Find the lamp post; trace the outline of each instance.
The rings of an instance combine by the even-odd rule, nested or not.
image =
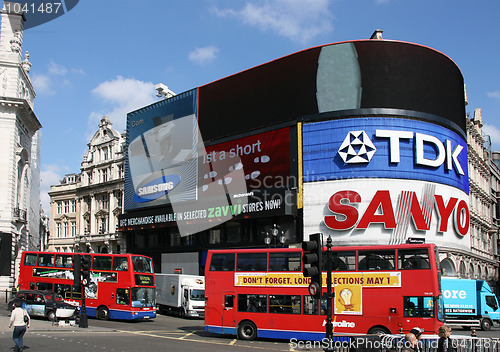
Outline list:
[[[286,236],[285,238],[284,231],[278,225],[274,224],[272,229],[269,230],[271,231],[266,231],[266,236],[264,239],[265,244],[270,248],[271,242],[273,243],[273,247],[277,247],[278,245],[278,240],[280,247],[284,245],[286,241]]]

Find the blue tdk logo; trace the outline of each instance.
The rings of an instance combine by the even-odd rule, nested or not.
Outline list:
[[[155,179],[146,183],[145,185],[138,187],[137,191],[134,196],[134,201],[141,203],[148,202],[159,198],[167,194],[172,190],[179,184],[181,180],[181,176],[177,175],[167,175]]]

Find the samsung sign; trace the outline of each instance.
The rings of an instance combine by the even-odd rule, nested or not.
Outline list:
[[[442,126],[420,121],[401,118],[352,118],[307,124],[303,128],[303,138],[304,182],[338,179],[359,178],[388,178],[409,179],[436,182],[459,188],[468,194],[469,190],[468,177],[467,150],[466,142],[456,133]]]

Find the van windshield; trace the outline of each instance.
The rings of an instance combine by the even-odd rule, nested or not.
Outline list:
[[[191,289],[191,300],[196,301],[204,301],[205,299],[204,290],[197,289],[193,289],[192,291]]]

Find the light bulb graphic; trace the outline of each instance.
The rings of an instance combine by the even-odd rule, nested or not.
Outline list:
[[[345,310],[353,310],[353,305],[351,302],[352,296],[353,294],[351,290],[347,288],[340,290],[340,298],[341,298],[343,302],[342,302],[345,308]]]

